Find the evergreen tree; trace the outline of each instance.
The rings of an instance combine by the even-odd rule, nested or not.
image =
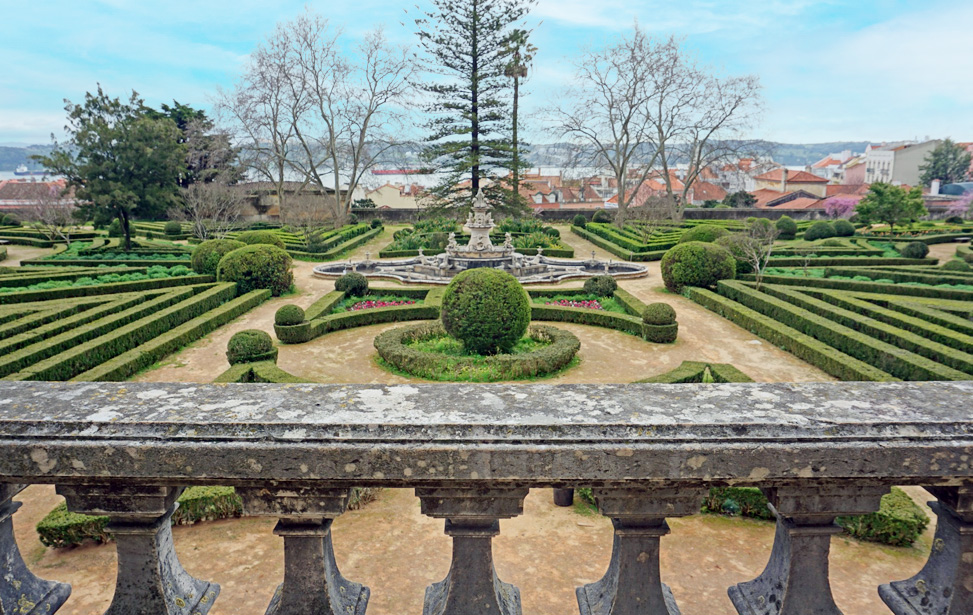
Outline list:
[[[947,138],[933,149],[924,159],[924,164],[920,166],[920,180],[922,184],[927,186],[931,184],[932,180],[938,179],[945,183],[954,183],[963,181],[969,173],[971,161],[971,154]]]
[[[174,100],[172,106],[162,104],[160,110],[144,107],[145,116],[152,119],[170,119],[176,124],[182,135],[178,142],[185,144],[187,152],[186,171],[179,179],[180,188],[186,188],[197,182],[209,183],[217,180],[231,185],[244,177],[244,170],[239,160],[239,148],[232,146],[229,134],[216,128],[214,122],[207,116],[205,111]]]
[[[921,189],[917,186],[908,191],[900,187],[885,183],[878,182],[871,184],[869,191],[856,207],[856,212],[863,223],[870,224],[876,222],[884,223],[890,225],[890,230],[894,230],[894,225],[914,222],[928,213],[924,206]]]
[[[510,126],[508,84],[506,74],[510,59],[510,44],[516,22],[526,15],[533,0],[432,0],[433,8],[416,21],[420,41],[426,53],[430,70],[441,77],[423,86],[433,100],[427,109],[434,117],[429,123],[427,159],[447,174],[443,181],[430,191],[440,204],[451,206],[467,206],[481,187],[490,203],[502,213],[510,213],[511,200],[504,195],[509,193],[498,180],[498,171],[512,168],[513,149],[508,130]]]

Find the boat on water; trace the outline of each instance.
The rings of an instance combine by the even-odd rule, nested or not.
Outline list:
[[[43,176],[50,175],[50,172],[45,169],[35,170],[29,170],[27,166],[22,164],[15,169],[14,174],[16,176]]]

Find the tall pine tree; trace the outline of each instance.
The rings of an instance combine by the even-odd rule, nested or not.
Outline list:
[[[468,206],[473,195],[482,187],[489,202],[503,213],[516,213],[517,201],[506,198],[509,191],[498,180],[501,173],[512,167],[513,145],[510,133],[510,82],[505,74],[509,65],[510,39],[516,22],[526,15],[535,0],[432,0],[433,8],[416,21],[420,41],[427,54],[429,69],[440,77],[423,86],[432,99],[427,111],[433,116],[429,123],[427,158],[432,164],[447,173],[442,182],[430,190],[438,202],[448,206]]]

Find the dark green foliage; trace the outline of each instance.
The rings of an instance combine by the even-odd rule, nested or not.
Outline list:
[[[350,272],[343,275],[335,281],[335,290],[345,293],[348,297],[358,297],[365,296],[368,292],[369,287],[367,278],[362,274],[355,272]]]
[[[972,155],[964,147],[954,143],[951,139],[947,138],[936,146],[933,150],[927,153],[922,164],[919,168],[921,185],[929,186],[933,180],[938,179],[944,184],[961,182],[968,177]]]
[[[236,240],[248,245],[254,245],[261,244],[272,245],[282,249],[286,248],[285,243],[278,235],[271,231],[247,231],[237,235]]]
[[[604,209],[598,209],[593,216],[591,221],[598,223],[611,223],[613,220],[613,216]]]
[[[836,236],[836,231],[835,227],[832,223],[824,221],[817,221],[808,229],[804,232],[804,239],[807,241],[812,241],[829,238]]]
[[[122,237],[123,233],[121,224],[118,219],[113,219],[107,228],[107,232],[109,237]]]
[[[581,228],[586,228],[587,220],[583,214],[578,214],[573,217],[572,224]]]
[[[637,336],[642,336],[644,326],[640,316],[618,314],[609,311],[559,306],[538,305],[534,304],[532,308],[532,319],[538,321],[569,322],[593,326],[598,326],[617,330]]]
[[[676,293],[681,293],[684,286],[713,287],[720,280],[735,278],[736,261],[730,252],[723,247],[710,243],[696,242],[680,243],[665,253],[661,261],[662,276],[667,289]]]
[[[0,246],[0,262],[4,261],[7,257],[7,248],[4,246]]]
[[[240,293],[246,293],[256,289],[269,289],[274,296],[279,296],[289,290],[293,282],[293,276],[291,270],[291,257],[282,249],[272,245],[258,244],[241,247],[228,253],[220,260],[217,270],[217,277],[219,281],[235,282]]]
[[[868,224],[879,222],[887,224],[894,230],[894,224],[902,224],[918,220],[922,216],[928,213],[924,205],[921,188],[917,186],[908,191],[900,187],[880,182],[875,182],[870,185],[869,191],[865,196],[856,206],[856,212],[861,222]]]
[[[744,190],[733,193],[728,193],[724,198],[723,202],[724,208],[751,208],[755,206],[757,200],[754,195]]]
[[[560,231],[553,227],[547,226],[549,227],[544,227],[543,232],[550,237],[554,239],[560,239]]]
[[[830,239],[823,240],[820,245],[828,247],[846,247],[846,244],[842,240],[835,238],[828,238]]]
[[[276,356],[276,351],[273,346],[273,342],[269,334],[261,330],[250,329],[236,332],[228,342],[226,354],[228,362],[232,365],[242,363],[268,360],[270,355]]]
[[[668,303],[657,302],[648,304],[642,313],[642,318],[644,323],[654,325],[669,325],[675,323],[676,319],[676,312]]]
[[[879,511],[860,516],[846,517],[838,517],[835,521],[848,533],[861,540],[896,546],[909,546],[918,538],[929,524],[929,518],[917,504],[903,491],[896,487],[892,487],[890,492],[882,497]]]
[[[905,245],[900,251],[903,257],[908,258],[913,258],[915,259],[924,258],[928,255],[929,251],[928,245],[920,241],[913,241]]]
[[[299,325],[305,321],[305,313],[303,309],[296,305],[292,304],[287,304],[278,309],[275,315],[275,324],[279,326],[288,326]]]
[[[778,237],[782,240],[791,240],[795,238],[798,228],[796,223],[790,216],[782,216],[776,223],[776,227],[780,233]]]
[[[720,383],[753,382],[746,374],[729,364],[709,364],[701,362],[683,361],[677,368],[652,377],[636,381],[638,383],[676,384],[681,383],[703,383],[707,382]]]
[[[165,223],[164,230],[164,234],[167,236],[178,236],[182,234],[182,228],[180,223],[176,221],[170,221]]]
[[[973,264],[973,252],[969,252],[963,255],[963,259],[966,263],[971,264]]]
[[[736,266],[735,272],[737,276],[752,273],[754,269],[752,264],[748,259],[744,251],[743,243],[737,240],[736,236],[730,234],[717,239],[714,243],[728,250],[735,260]]]
[[[952,224],[962,224],[964,223],[964,219],[962,217],[958,216],[950,216],[945,219],[944,222]]]
[[[197,273],[204,275],[216,275],[219,262],[225,255],[232,251],[245,246],[244,242],[228,239],[214,239],[202,242],[193,250],[191,262],[192,269]]]
[[[949,271],[964,272],[968,272],[972,270],[970,266],[966,262],[959,260],[954,259],[948,261],[942,265],[942,269]]]
[[[704,500],[701,512],[708,513],[738,515],[767,520],[774,520],[775,516],[768,507],[768,500],[758,487],[724,487],[722,488],[711,488],[708,495]]]
[[[215,379],[213,383],[294,383],[309,382],[278,368],[274,361],[259,361],[255,362],[243,363],[232,366],[226,371]]]
[[[703,224],[694,227],[685,231],[679,239],[679,243],[696,242],[714,242],[721,237],[729,235],[729,231],[724,227],[713,225]]]
[[[531,305],[528,295],[515,277],[501,270],[485,268],[478,268],[461,272],[448,285],[443,296],[441,315],[443,326],[450,335],[462,341],[468,352],[485,355],[509,352],[526,331],[531,318]]]
[[[852,237],[855,233],[855,228],[853,224],[847,220],[839,219],[834,222],[833,224],[835,231],[837,237]]]
[[[599,297],[612,297],[617,289],[618,285],[615,279],[609,275],[599,275],[587,279],[584,283],[583,288],[586,293],[593,294]]]
[[[373,229],[379,228],[383,226],[383,221],[379,218],[374,218],[370,221],[369,226]]]
[[[0,220],[0,226],[6,226],[17,227],[21,226],[21,221],[15,216],[11,214],[4,214]]]
[[[666,325],[658,325],[643,323],[642,332],[643,338],[647,341],[655,343],[672,343],[676,340],[678,332],[678,323],[673,323]]]

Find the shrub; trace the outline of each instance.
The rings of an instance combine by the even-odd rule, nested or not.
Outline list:
[[[855,226],[848,220],[841,219],[834,222],[833,224],[835,231],[837,237],[849,237],[855,235]]]
[[[357,224],[359,220],[358,216],[355,214],[350,214],[347,219],[347,223],[350,224]]]
[[[182,234],[182,229],[181,224],[177,221],[167,221],[164,226],[164,234],[167,236],[177,236]]]
[[[851,517],[837,517],[836,522],[848,533],[861,540],[896,546],[907,546],[912,544],[922,533],[929,524],[929,519],[919,506],[901,489],[893,487],[890,492],[882,497],[880,508],[877,512]]]
[[[336,280],[335,285],[335,290],[342,292],[348,297],[352,297],[365,296],[368,292],[368,282],[364,275],[356,272],[349,272]]]
[[[722,227],[713,225],[702,224],[685,231],[679,239],[679,243],[696,242],[714,242],[721,237],[729,235],[729,231]]]
[[[122,237],[123,235],[121,224],[118,219],[113,219],[107,228],[108,236],[113,238],[118,237]]]
[[[718,238],[714,243],[728,250],[735,260],[736,264],[736,275],[748,274],[753,272],[753,266],[746,256],[741,242],[732,234]]]
[[[586,293],[593,294],[599,297],[612,297],[615,291],[618,287],[616,280],[610,275],[598,275],[586,280],[583,287]]]
[[[917,259],[926,257],[929,251],[928,245],[923,242],[917,241],[907,243],[900,252],[903,257]]]
[[[646,306],[642,313],[642,318],[644,323],[654,325],[668,325],[676,322],[676,315],[675,311],[668,303],[656,302]]]
[[[947,223],[954,224],[963,224],[964,222],[963,218],[959,216],[951,216],[947,217],[944,221]]]
[[[973,264],[973,252],[968,252],[963,255],[963,259],[966,263],[971,264]]]
[[[441,314],[443,326],[447,333],[461,341],[468,352],[485,355],[508,353],[523,336],[530,322],[531,307],[528,295],[514,276],[497,269],[477,268],[461,272],[450,282],[444,293]]]
[[[205,241],[196,246],[192,254],[191,265],[192,269],[197,273],[203,275],[216,275],[218,263],[227,254],[232,251],[245,246],[243,242],[227,239],[215,239]]]
[[[278,309],[275,315],[275,324],[279,326],[288,326],[299,325],[305,321],[305,313],[303,309],[296,305],[292,304],[287,304]]]
[[[271,231],[247,231],[239,234],[236,239],[248,245],[254,245],[263,244],[276,246],[281,249],[285,249],[285,245],[281,238]]]
[[[804,239],[808,241],[812,241],[820,239],[824,239],[836,236],[836,231],[834,226],[832,223],[824,221],[818,221],[811,225],[809,229],[804,232]]]
[[[272,245],[256,244],[238,248],[226,254],[219,262],[217,270],[218,281],[236,282],[238,293],[242,294],[257,289],[269,289],[274,296],[279,296],[290,289],[293,282],[293,276],[291,270],[291,257],[282,249]]]
[[[585,228],[587,224],[587,221],[584,215],[578,214],[573,217],[572,223],[573,225],[581,228]]]
[[[846,247],[846,244],[839,239],[834,238],[830,238],[821,242],[821,246],[832,247]]]
[[[383,226],[383,221],[379,218],[373,218],[370,222],[370,227],[373,229],[378,228]]]
[[[0,225],[5,226],[19,227],[21,225],[21,221],[13,215],[9,214],[4,214],[0,220]]]
[[[733,516],[740,515],[755,518],[769,520],[775,519],[774,515],[768,507],[768,500],[758,487],[723,487],[721,488],[711,488],[703,503],[702,511],[708,513],[725,514]]]
[[[730,252],[723,247],[710,243],[696,242],[680,243],[666,252],[661,261],[662,276],[667,289],[679,294],[685,286],[712,287],[720,280],[733,279],[735,275],[736,261]]]
[[[604,210],[599,210],[592,216],[592,222],[601,223],[611,223],[613,220],[613,216]]]
[[[784,215],[776,223],[776,227],[779,232],[779,238],[783,240],[790,240],[795,238],[798,228],[796,222],[791,217]]]
[[[543,233],[550,237],[554,239],[560,239],[560,232],[554,227],[549,226],[543,228]]]
[[[272,339],[268,333],[260,330],[250,329],[235,333],[229,340],[226,353],[227,359],[231,365],[265,360],[276,359],[277,352],[273,345]]]
[[[949,261],[942,265],[942,269],[948,271],[967,272],[971,271],[971,268],[966,262],[954,259]]]

